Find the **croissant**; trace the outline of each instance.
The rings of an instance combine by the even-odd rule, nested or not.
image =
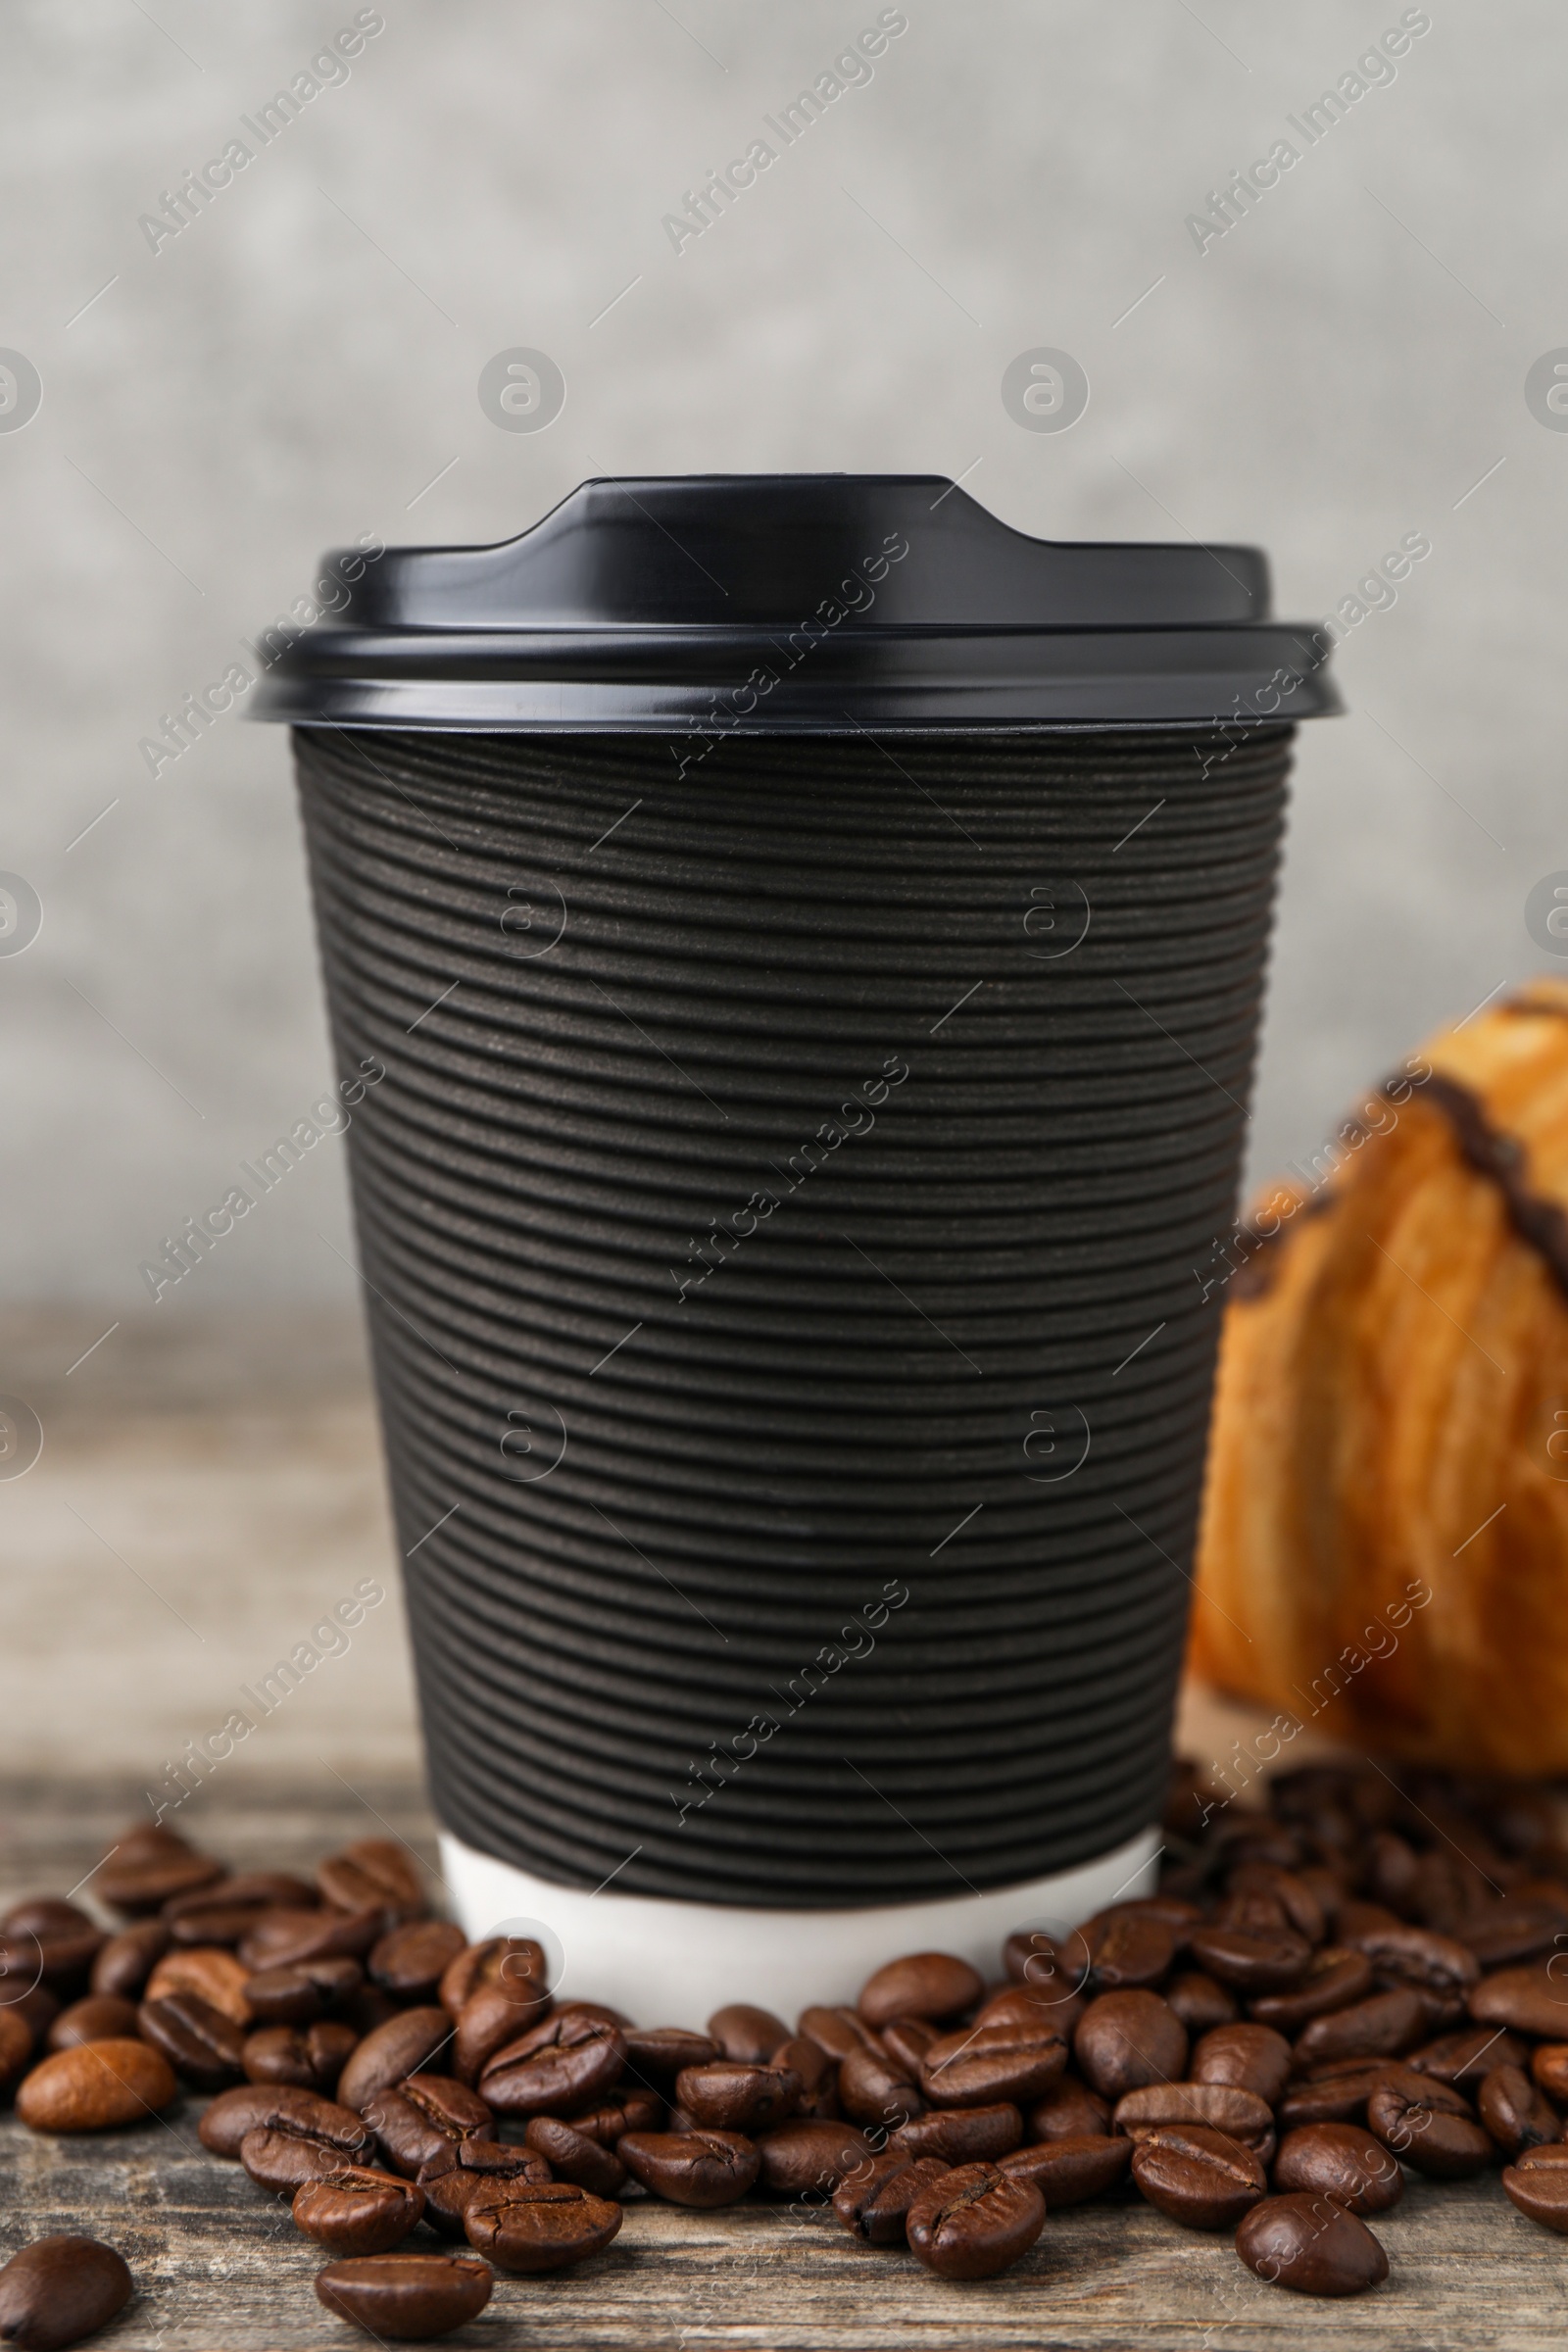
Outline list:
[[[1198,1560],[1190,1666],[1205,1682],[1282,1711],[1274,1747],[1301,1725],[1419,1763],[1506,1775],[1568,1775],[1568,981],[1546,978],[1433,1038],[1345,1124],[1311,1168],[1268,1189],[1223,1256],[1224,1319]]]

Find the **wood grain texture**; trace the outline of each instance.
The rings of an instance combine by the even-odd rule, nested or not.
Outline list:
[[[860,2249],[829,2214],[748,2206],[701,2215],[643,2201],[630,2207],[615,2244],[576,2272],[550,2279],[499,2279],[487,2312],[449,2340],[457,2347],[612,2347],[640,2352],[796,2352],[796,2347],[926,2348],[1026,2347],[1070,2352],[1217,2352],[1230,2345],[1265,2352],[1303,2345],[1423,2352],[1434,2344],[1495,2352],[1539,2352],[1562,2342],[1568,2246],[1516,2214],[1494,2177],[1445,2189],[1413,2181],[1399,2210],[1375,2224],[1392,2261],[1389,2284],[1353,2302],[1316,2303],[1261,2284],[1240,2266],[1228,2237],[1187,2232],[1138,2202],[1082,2207],[1054,2215],[1026,2262],[1000,2279],[963,2287],[935,2279],[907,2255]],[[199,2101],[188,2101],[161,2123],[89,2140],[52,2140],[29,2134],[8,2115],[0,2125],[0,2250],[56,2231],[88,2231],[119,2247],[137,2279],[136,2299],[97,2341],[120,2352],[306,2352],[358,2340],[318,2304],[311,2281],[324,2257],[294,2230],[286,2209],[198,2143]],[[410,2245],[440,2243],[418,2230]]]

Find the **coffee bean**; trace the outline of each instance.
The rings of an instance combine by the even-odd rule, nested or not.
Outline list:
[[[265,1911],[279,1907],[315,1907],[316,1891],[305,1882],[285,1873],[252,1873],[216,1881],[210,1886],[171,1898],[161,1912],[174,1945],[236,1945],[258,1923]]]
[[[801,2084],[796,2113],[805,2120],[837,2121],[841,2115],[837,2095],[838,2068],[809,2036],[796,2035],[785,2041],[773,2054],[769,2064],[776,2070],[791,2072]],[[628,2041],[628,2071],[636,2070]]]
[[[1136,1909],[1116,1907],[1086,1922],[1080,1931],[1090,1955],[1091,1971],[1087,1991],[1094,1992],[1137,1987],[1155,1988],[1164,1982],[1174,1962],[1178,1942],[1177,1932],[1166,1922]]]
[[[315,1908],[320,1903],[319,1893],[310,1882],[292,1873],[261,1870],[226,1875],[201,1888],[169,1898],[161,1913],[169,1924],[195,1917],[210,1909],[246,1908],[260,1910],[278,1908]]]
[[[49,2032],[65,2005],[39,1984],[23,1992],[6,1992],[4,1966],[0,1961],[0,2016],[9,2021],[0,2030],[0,2088],[8,2087],[16,2076],[6,2070],[25,2065],[27,2054],[44,2046]]]
[[[1064,2000],[1088,1991],[1094,1959],[1084,1936],[1075,1930],[1057,1937],[1039,1930],[1018,1932],[1008,1937],[1004,1946],[1004,1962],[1009,1978],[1047,1996],[1054,1996]]]
[[[543,1948],[534,1938],[495,1936],[465,1947],[448,1963],[441,1980],[438,1999],[455,2019],[480,1985],[500,1983],[510,1987],[518,2005],[536,2004],[524,2022],[531,2023],[546,2011],[552,1997],[548,1982],[548,1960]]]
[[[557,2271],[577,2264],[602,2251],[617,2233],[623,2217],[620,2206],[568,2181],[540,2184],[511,2180],[485,2189],[468,2203],[464,2222],[470,2244],[508,2271],[532,2275]]]
[[[1305,1978],[1313,1954],[1309,1941],[1287,1924],[1252,1931],[1228,1925],[1202,1926],[1192,1931],[1188,1941],[1193,1956],[1206,1973],[1247,1997],[1296,1988]]]
[[[133,2002],[108,1995],[87,1995],[64,2009],[51,2025],[46,2039],[46,2048],[57,2051],[99,2039],[134,2036],[137,2031],[137,2007]]]
[[[1462,1997],[1481,1976],[1480,1964],[1467,1946],[1456,1938],[1423,1927],[1401,1923],[1394,1928],[1373,1929],[1353,1937],[1353,1945],[1369,1959],[1378,1978],[1385,1983],[1398,1983],[1447,1997]]]
[[[554,2177],[548,2162],[526,2146],[469,2139],[447,2147],[421,2170],[416,2181],[426,2199],[425,2219],[428,2225],[449,2238],[466,2238],[465,2220],[468,2205],[479,2193],[501,2181],[517,2180],[543,2184]]]
[[[446,2011],[431,2005],[402,2011],[364,2036],[345,2065],[337,2088],[342,2103],[358,2110],[380,2091],[388,2089],[425,2069],[451,2041],[454,2027]]]
[[[358,1840],[318,1866],[317,1884],[325,1902],[346,1914],[379,1909],[383,1915],[383,1932],[403,1920],[420,1917],[428,1908],[416,1861],[401,1840],[367,1838]]]
[[[1227,1895],[1265,1895],[1277,1906],[1286,1923],[1313,1946],[1324,1944],[1328,1931],[1323,1905],[1310,1886],[1297,1873],[1263,1860],[1243,1861],[1228,1875]]]
[[[1418,1870],[1418,1858],[1413,1847],[1402,1838],[1385,1828],[1377,1833],[1371,1842],[1367,1877],[1370,1889],[1380,1904],[1407,1905],[1415,1887]]]
[[[704,2129],[751,2134],[780,2123],[796,2111],[801,2091],[800,2079],[788,2072],[764,2066],[720,2060],[709,2066],[683,2070],[675,2083],[676,2101]]]
[[[201,2118],[197,2133],[204,2145],[222,2158],[238,2160],[245,2135],[253,2130],[283,2130],[315,2137],[333,2146],[343,2157],[364,2159],[370,2151],[370,2136],[360,2117],[347,2107],[296,2086],[247,2083],[222,2092],[213,2099]]]
[[[125,1861],[139,1864],[143,1861],[197,1857],[204,1860],[210,1860],[178,1832],[159,1822],[148,1823],[138,1818],[123,1828],[99,1865],[95,1877],[117,1856]],[[227,1867],[214,1862],[218,1875],[224,1875]]]
[[[1558,2233],[1568,2234],[1568,2145],[1559,2142],[1526,2149],[1501,2173],[1502,2187],[1514,2205],[1531,2220]]]
[[[1515,2065],[1499,2065],[1487,2075],[1480,2086],[1478,2097],[1480,2121],[1494,2141],[1509,2158],[1516,2159],[1524,2149],[1558,2140],[1562,2120],[1528,2074]]]
[[[466,1947],[466,1936],[455,1924],[434,1920],[420,1920],[393,1928],[371,1947],[367,1964],[368,1978],[402,2001],[433,2002],[448,1966]]]
[[[862,1987],[857,2004],[861,2018],[875,2030],[896,2017],[919,2018],[940,2025],[980,2001],[986,1987],[977,1971],[963,1959],[941,1953],[918,1953],[893,1960],[874,1972]]]
[[[991,2164],[977,2163],[956,2168],[919,2192],[906,2215],[907,2243],[920,2260],[941,2278],[969,2280],[995,2276],[1020,2259],[1037,2240],[1046,2218],[1046,2200],[1032,2183],[1012,2178]]]
[[[37,1966],[37,1946],[30,1936],[0,1936],[0,2008],[24,2013],[28,2029],[36,2036],[46,2032],[65,2003],[46,1988]],[[48,2017],[39,2022],[33,2012],[34,2001],[53,2001]]]
[[[1549,2041],[1568,2040],[1568,1979],[1554,1970],[1555,1954],[1550,1962],[1526,1964],[1497,1971],[1471,1986],[1466,2001],[1471,2017],[1481,2024],[1505,2027]]]
[[[1519,2054],[1525,2047],[1513,2035],[1505,2034],[1495,2037],[1489,2055],[1493,2063],[1528,2066],[1538,2086],[1554,2100],[1568,2105],[1568,2042],[1542,2042],[1526,2055]]]
[[[1391,2209],[1403,2195],[1403,2177],[1396,2157],[1374,2134],[1358,2126],[1346,2123],[1326,2123],[1291,2131],[1282,2141],[1272,2169],[1276,2190],[1321,2193],[1362,2217]]]
[[[176,2072],[199,2090],[219,2091],[243,2076],[244,2034],[240,2028],[194,1992],[176,1991],[161,1998],[145,1998],[137,2010],[137,2027],[143,2040],[160,2052]]]
[[[1363,2292],[1388,2278],[1388,2259],[1381,2245],[1363,2222],[1326,2195],[1298,2192],[1272,2197],[1254,2206],[1237,2230],[1236,2251],[1246,2266],[1266,2282],[1306,2294],[1328,2296]]]
[[[828,2197],[857,2166],[868,2163],[874,2154],[870,2141],[850,2123],[795,2118],[761,2133],[757,2141],[761,2161],[760,2184],[765,2191],[780,2197],[802,2197],[812,2191]]]
[[[480,2095],[498,2112],[506,2115],[558,2114],[569,2116],[573,2109],[593,2105],[618,2079],[625,2063],[625,2039],[620,2028],[576,2008],[563,2008],[504,2046],[489,2060],[479,2080]]]
[[[863,2128],[895,2128],[924,2113],[925,2102],[911,2072],[899,2065],[879,2041],[874,2049],[856,2047],[839,2067],[838,2096],[846,2114]]]
[[[167,1850],[140,1855],[126,1850],[128,1840],[121,1839],[119,1852],[96,1871],[92,1884],[98,1896],[115,1909],[133,1916],[157,1912],[172,1897],[217,1883],[226,1875],[222,1863],[196,1853],[175,1838]]]
[[[1109,2133],[1111,2103],[1091,2089],[1075,2076],[1066,2076],[1032,2106],[1028,2118],[1028,2136],[1031,2141]]]
[[[1123,2095],[1113,2112],[1113,2130],[1139,2140],[1153,2132],[1183,2126],[1200,2126],[1225,2133],[1267,2161],[1274,2148],[1274,2122],[1268,2103],[1252,2091],[1232,2084],[1184,2082],[1147,2085]]]
[[[0,2008],[23,2023],[35,2042],[43,2041],[52,2023],[68,2000],[77,1997],[81,1987],[63,1984],[52,1990],[41,1982],[38,1963],[38,1945],[34,1939],[24,1937],[17,1939],[0,1938]]]
[[[1201,1922],[1204,1915],[1200,1905],[1162,1887],[1157,1893],[1123,1900],[1105,1908],[1130,1914],[1135,1913],[1159,1920],[1176,1932],[1179,1941],[1184,1941],[1188,1931]]]
[[[942,2037],[937,2027],[923,2019],[893,2019],[881,2031],[880,2037],[883,2048],[895,2062],[900,2071],[918,2082],[922,2064],[928,2049]]]
[[[1186,1971],[1175,1976],[1165,1984],[1163,1997],[1190,2034],[1195,2036],[1237,2020],[1240,2014],[1235,1995],[1201,1971]],[[1370,1983],[1369,1967],[1366,1981]]]
[[[249,2034],[243,2042],[242,2063],[247,2081],[258,2083],[290,2083],[330,2096],[358,2038],[347,2026],[323,2021],[305,2029],[281,2026],[265,2027]]]
[[[381,1909],[368,1908],[352,1913],[324,1907],[316,1909],[280,1909],[265,1911],[239,1942],[237,1955],[247,1972],[257,1972],[304,1966],[316,1960],[345,1956],[362,1960],[386,1929],[386,1920]]]
[[[127,2302],[134,2288],[131,2274],[120,2253],[88,2235],[53,2235],[25,2246],[0,2268],[0,2342],[17,2345],[24,2352],[58,2352],[104,2328]]]
[[[1295,2045],[1296,2064],[1301,2069],[1330,2059],[1395,2056],[1415,2046],[1427,2034],[1426,2016],[1419,1995],[1411,1988],[1402,1986],[1373,1994],[1351,2005],[1314,2019],[1301,2032]]]
[[[676,2027],[627,2031],[625,2037],[628,2069],[636,2074],[652,2076],[659,2083],[672,2085],[676,2076],[685,2067],[710,2064],[722,2055],[718,2043],[710,2036]],[[782,2046],[793,2049],[799,2045],[791,2040]],[[813,2037],[812,2047],[822,2048]]]
[[[1298,1870],[1305,1856],[1300,1838],[1281,1821],[1260,1815],[1238,1815],[1217,1826],[1213,1860],[1232,1869],[1248,1861],[1270,1863],[1283,1870]]]
[[[754,2185],[760,2172],[761,2159],[759,2149],[743,2135],[699,2129],[677,2133],[627,2133],[619,2142],[615,2153],[641,2184],[669,2201],[694,2208],[711,2208],[736,2202]]]
[[[659,2132],[664,2128],[665,2102],[649,2089],[628,2087],[623,2082],[609,2101],[573,2112],[570,2119],[573,2131],[596,2140],[601,2145],[613,2148],[626,2132]]]
[[[475,2082],[494,2054],[548,2018],[555,2006],[552,1995],[534,1996],[528,1989],[528,1979],[520,1985],[499,1979],[478,1984],[458,2014],[452,2070],[465,2082]]]
[[[1317,2123],[1364,2119],[1367,2098],[1397,2070],[1396,2061],[1370,2060],[1344,2063],[1321,2077],[1292,2084],[1277,2108],[1278,2128],[1287,2131]]]
[[[975,2026],[1006,2025],[1058,2034],[1067,2041],[1088,2004],[1088,1996],[1081,1992],[1066,1994],[1025,1983],[1008,1984],[991,1992],[974,2015]]]
[[[708,2021],[707,2033],[716,2042],[723,2057],[744,2064],[763,2064],[789,2035],[789,2027],[767,2010],[744,2003],[732,2003],[718,2010]]]
[[[889,2145],[912,2157],[935,2156],[951,2166],[996,2161],[1019,2146],[1024,2135],[1020,2109],[1007,2101],[980,2107],[932,2110],[899,2127],[890,2137]]]
[[[211,1946],[171,1951],[158,1961],[148,1976],[142,1999],[155,2003],[174,1996],[193,1995],[242,2030],[254,2021],[247,1990],[249,1974],[231,1954],[220,1947]]]
[[[30,1955],[30,1973],[65,1999],[85,1990],[90,1968],[107,1938],[87,1915],[66,1899],[42,1897],[16,1904],[0,1918],[0,1942],[26,1968]]]
[[[1490,2135],[1466,2113],[1452,2113],[1453,2105],[1464,2106],[1454,2093],[1433,2081],[1419,2096],[1387,2082],[1369,2095],[1366,2117],[1369,2129],[1402,2162],[1430,2178],[1445,2180],[1468,2178],[1484,2169],[1494,2157]]]
[[[1094,2088],[1114,2101],[1129,2090],[1152,2082],[1179,2080],[1185,2071],[1188,2049],[1187,2032],[1159,1995],[1143,1989],[1102,1994],[1087,2007],[1073,2034],[1073,2049],[1078,2065]]]
[[[799,2032],[811,2039],[835,2062],[841,2062],[858,2049],[868,2049],[880,2054],[881,2045],[878,2037],[854,2009],[815,2006],[804,2010],[799,2021]]]
[[[1467,1920],[1454,1932],[1487,1972],[1556,1950],[1556,1938],[1565,1924],[1564,1912],[1551,1903],[1525,1901],[1512,1895],[1482,1916]]]
[[[1216,1929],[1234,1930],[1250,1936],[1274,1937],[1283,1933],[1297,1933],[1283,1902],[1272,1889],[1234,1887],[1221,1895],[1210,1916],[1190,1933],[1207,1933]]]
[[[919,2084],[925,2098],[935,2106],[973,2106],[1008,2101],[1021,2105],[1039,2097],[1063,2074],[1067,2059],[1066,2039],[1054,2031],[1005,2025],[991,2025],[960,2029],[932,2042],[919,2064]]]
[[[556,2014],[564,2021],[576,2020],[596,2021],[618,2030],[624,2042],[624,2034],[631,2030],[631,2021],[624,2013],[606,2004],[580,1999],[565,1999],[558,2002]]]
[[[1298,1985],[1291,1991],[1263,1994],[1248,2002],[1250,2019],[1292,2035],[1314,2019],[1348,2007],[1365,1997],[1373,1988],[1372,1965],[1365,1953],[1341,1945],[1328,1945],[1314,1951]]]
[[[330,2263],[316,2277],[316,2291],[322,2304],[336,2316],[357,2325],[375,2337],[418,2340],[445,2334],[472,2320],[489,2300],[494,2277],[486,2264],[472,2259],[432,2254],[401,2253]]]
[[[391,2251],[418,2223],[424,2210],[424,2192],[407,2180],[367,2166],[346,2167],[300,2185],[290,2207],[296,2228],[334,2254],[368,2257]]]
[[[1531,2067],[1533,2057],[1528,2043],[1507,2031],[1478,2026],[1466,2028],[1422,2044],[1406,2054],[1406,2065],[1474,2097],[1487,2074],[1497,2066]]]
[[[1194,2083],[1230,2084],[1254,2092],[1271,2107],[1279,2102],[1292,2072],[1293,2054],[1290,2042],[1274,2029],[1254,2023],[1240,2023],[1213,2029],[1194,2048],[1187,2073]]]
[[[397,2094],[425,2118],[429,2126],[451,2141],[470,2137],[490,2137],[493,2118],[484,2101],[472,2089],[452,2077],[435,2072],[420,2072],[408,2078],[397,2087]]]
[[[833,2194],[832,2205],[842,2224],[865,2243],[878,2246],[906,2244],[907,2210],[926,2189],[949,2175],[951,2168],[940,2159],[910,2156],[896,2148],[872,2156],[844,2176]]]
[[[1466,2017],[1465,2003],[1457,1997],[1440,1996],[1421,1988],[1415,1988],[1425,2014],[1425,2031],[1428,2035],[1440,2035],[1461,2025]]]
[[[134,2000],[141,1995],[151,1970],[170,1946],[168,1924],[157,1918],[140,1921],[109,1937],[99,1950],[92,1964],[89,1983],[91,1993]]]
[[[1065,1936],[1046,1936],[1042,1930],[1030,1935],[1030,1950],[1021,1953],[1025,1975],[991,1993],[976,2012],[976,2023],[1003,2025],[1053,2025],[1060,2034],[1070,2034],[1098,1989],[1091,1951],[1079,1929],[1070,1929]]]
[[[267,2025],[310,2026],[357,1990],[363,1981],[363,1971],[358,1960],[345,1956],[317,1959],[300,1965],[255,1972],[245,1978],[244,1992],[256,2023]]]
[[[1125,2178],[1135,2145],[1127,2136],[1093,2135],[1063,2136],[1023,2147],[1000,2159],[1000,2168],[1010,2177],[1030,2180],[1043,2194],[1049,2212],[1098,2196]]]
[[[1215,2230],[1234,2226],[1248,2209],[1266,2194],[1267,2182],[1264,2167],[1257,2155],[1227,2133],[1200,2125],[1164,2126],[1139,2137],[1130,2162],[1134,2180],[1149,2202],[1186,2228]]]
[[[260,2126],[244,2133],[238,2153],[245,2172],[259,2186],[291,2198],[306,2181],[324,2179],[344,2168],[345,2160],[373,2163],[374,2149],[363,2135],[346,2148],[336,2136],[330,2139],[297,2128],[286,2119],[276,2127]]]
[[[0,2011],[0,2092],[7,2090],[24,2075],[31,2058],[35,2038],[24,2019],[12,2007],[2,2007]]]
[[[176,2079],[165,2058],[144,2041],[127,2037],[91,2042],[48,2056],[22,2082],[16,2099],[17,2114],[31,2130],[61,2133],[95,2132],[150,2122],[176,2097]]]
[[[560,2119],[536,2116],[529,2121],[525,2133],[526,2145],[543,2159],[552,2175],[608,2199],[616,2196],[628,2178],[625,2168],[612,2150]]]
[[[439,2156],[443,2147],[469,2138],[492,2138],[495,2122],[490,2108],[472,2089],[452,2078],[422,2072],[373,2095],[361,2110],[365,2122],[375,2133],[387,2161],[398,2172],[413,2179],[423,2166]]]

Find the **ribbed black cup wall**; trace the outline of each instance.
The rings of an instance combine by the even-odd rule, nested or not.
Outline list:
[[[566,1885],[749,1904],[834,1907],[958,1894],[1064,1868],[1117,1846],[1158,1814],[1185,1621],[1217,1323],[1201,1293],[1235,1203],[1285,797],[1289,728],[1236,741],[1160,734],[732,740],[689,765],[656,739],[298,731],[295,744],[339,1064],[383,1064],[348,1134],[360,1241],[436,1804],[470,1844]]]

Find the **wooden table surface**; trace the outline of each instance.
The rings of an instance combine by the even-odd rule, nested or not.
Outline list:
[[[455,2347],[1559,2347],[1568,2322],[1568,2247],[1516,2215],[1494,2179],[1446,2190],[1413,2184],[1398,2211],[1376,2224],[1391,2258],[1391,2281],[1370,2297],[1316,2303],[1261,2284],[1241,2267],[1228,2238],[1185,2231],[1141,2203],[1081,2207],[1051,2218],[1031,2256],[998,2280],[960,2286],[936,2279],[907,2255],[860,2249],[836,2223],[749,2206],[703,2214],[648,2203],[632,2206],[612,2247],[573,2272],[548,2279],[503,2278],[481,2318],[448,2339]],[[320,2308],[311,2284],[322,2255],[294,2230],[285,2208],[199,2145],[196,2101],[154,2126],[86,2142],[47,2141],[7,2119],[0,2131],[0,2228],[7,2249],[50,2230],[91,2230],[117,2245],[131,2266],[141,2293],[98,2342],[119,2352],[248,2352],[350,2344],[354,2333]]]
[[[829,2217],[750,2206],[704,2214],[639,2201],[608,2252],[563,2278],[499,2280],[487,2311],[448,2340],[456,2347],[636,2347],[647,2352],[821,2347],[1042,2348],[1196,2352],[1301,2346],[1543,2352],[1568,2335],[1568,2243],[1527,2223],[1507,2202],[1494,2175],[1446,2189],[1411,2180],[1400,2208],[1375,2225],[1392,2260],[1391,2280],[1373,2295],[1318,2303],[1263,2285],[1242,2268],[1228,2238],[1183,2230],[1138,2201],[1082,2207],[1052,2216],[1032,2255],[999,2280],[961,2287],[938,2280],[906,2254],[863,2250]],[[285,2208],[200,2146],[194,2098],[148,2127],[86,2140],[47,2139],[0,2118],[0,2252],[55,2230],[89,2230],[121,2248],[137,2278],[137,2297],[96,2342],[120,2352],[296,2352],[364,2340],[318,2306],[311,2284],[321,2255],[294,2230]],[[431,1824],[416,1789],[404,1783],[329,1784],[317,1777],[227,1807],[191,1808],[188,1831],[236,1866],[301,1867],[379,1822],[431,1857]],[[0,1798],[0,1895],[72,1888],[136,1809],[140,1791],[108,1784],[72,1788],[15,1783]]]

